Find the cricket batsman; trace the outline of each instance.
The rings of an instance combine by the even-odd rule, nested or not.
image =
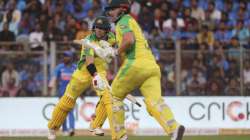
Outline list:
[[[77,68],[72,75],[72,77],[68,85],[64,94],[59,101],[53,111],[51,120],[48,123],[49,132],[48,137],[49,140],[55,140],[56,136],[56,130],[58,130],[64,121],[67,115],[74,107],[76,100],[80,94],[84,92],[86,89],[92,85],[98,96],[100,96],[100,100],[96,108],[96,114],[95,123],[90,125],[94,128],[99,128],[105,120],[107,116],[108,118],[111,130],[111,134],[114,135],[114,130],[111,123],[112,119],[112,98],[110,92],[108,88],[106,76],[107,65],[106,61],[96,55],[93,50],[82,45],[81,55],[78,63]],[[104,40],[108,42],[112,45],[116,42],[114,33],[110,32],[111,25],[106,17],[101,16],[96,18],[93,25],[93,33],[86,37],[85,39],[92,43],[102,46],[101,40]]]
[[[118,55],[122,57],[123,61],[121,66],[112,84],[113,108],[113,125],[115,129],[115,140],[126,140],[127,136],[124,124],[125,116],[125,112],[123,106],[124,105],[123,101],[127,94],[134,90],[134,89],[139,88],[142,94],[145,98],[144,101],[146,105],[148,111],[150,115],[156,119],[159,124],[160,124],[167,134],[171,136],[171,140],[182,140],[183,135],[185,130],[184,126],[179,124],[174,118],[173,114],[168,105],[164,103],[164,100],[161,95],[161,74],[159,66],[158,66],[140,27],[136,21],[129,14],[129,10],[130,4],[128,0],[110,0],[108,5],[105,9],[107,14],[116,25],[115,29],[118,48],[117,50],[112,48],[106,49],[99,49],[95,50],[97,54],[104,59]]]

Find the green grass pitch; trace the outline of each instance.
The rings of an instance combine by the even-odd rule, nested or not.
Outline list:
[[[250,135],[246,135],[242,136],[186,136],[182,139],[185,140],[250,140]],[[112,139],[108,136],[103,137],[91,136],[76,136],[74,137],[57,137],[57,139],[55,140],[110,140]],[[130,136],[128,140],[170,140],[170,137],[158,136]],[[46,138],[44,137],[8,137],[0,137],[0,140],[46,140]]]

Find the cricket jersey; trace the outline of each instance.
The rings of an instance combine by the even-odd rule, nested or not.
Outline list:
[[[125,57],[125,59],[138,59],[142,58],[145,59],[154,60],[154,57],[149,46],[147,41],[144,36],[142,31],[138,24],[130,15],[126,14],[127,15],[124,15],[117,21],[115,31],[116,29],[116,38],[118,46],[120,47],[122,40],[123,35],[128,32],[133,32],[133,33],[135,37],[135,43],[128,49],[126,51],[124,55]]]
[[[80,60],[78,62],[78,69],[84,71],[86,70],[85,60],[86,56],[94,56],[94,63],[97,69],[97,70],[102,71],[106,71],[107,69],[107,63],[101,58],[96,55],[95,54],[93,49],[91,48],[87,48],[83,46],[82,47],[80,58]],[[106,40],[113,46],[116,42],[115,36],[112,32],[108,32],[107,35],[108,39]],[[96,33],[93,33],[89,35],[84,39],[87,39],[94,43],[99,44],[99,41],[95,34]]]

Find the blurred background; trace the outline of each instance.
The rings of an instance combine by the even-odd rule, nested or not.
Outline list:
[[[249,108],[249,104],[250,86],[250,0],[245,0],[131,0],[132,4],[130,8],[131,14],[138,22],[150,44],[153,53],[157,61],[161,68],[162,76],[162,95],[166,96],[166,101],[170,100],[172,108],[177,108],[176,110],[187,112],[187,117],[192,118],[192,109],[188,108],[179,108],[174,105],[182,101],[187,103],[182,106],[198,105],[194,112],[199,112],[193,118],[194,123],[198,123],[197,118],[203,120],[202,116],[206,109],[210,110],[211,105],[215,102],[216,109],[224,113],[224,119],[216,120],[221,122],[226,120],[225,114],[233,116],[227,108],[233,106],[231,103],[240,102],[239,108],[232,110],[238,113],[244,111],[242,120],[232,121],[227,128],[249,128]],[[7,103],[3,104],[3,100],[11,102],[19,101],[17,97],[22,97],[23,102],[20,104],[25,104],[27,97],[37,97],[33,100],[45,99],[49,100],[56,95],[56,87],[51,91],[47,89],[52,74],[57,64],[62,63],[63,51],[73,51],[73,62],[78,62],[81,46],[72,43],[74,39],[81,39],[91,33],[92,27],[95,17],[102,14],[104,8],[107,4],[107,0],[0,0],[0,97],[13,97],[11,98],[0,98],[1,107],[0,112],[6,110]],[[115,61],[110,66],[107,79],[111,82],[117,71],[119,62]],[[96,96],[94,92],[90,89],[83,94],[87,96]],[[188,120],[182,120],[180,112],[175,114],[180,114],[178,118],[185,123]],[[133,95],[140,96],[139,91],[135,90]],[[3,130],[10,124],[2,125]],[[206,113],[205,118],[209,119]],[[243,122],[238,126],[239,121]],[[54,97],[53,102],[57,101]],[[193,125],[185,124],[191,127]],[[197,103],[205,103],[201,105]],[[42,128],[46,128],[45,124]],[[11,129],[15,129],[14,125]]]

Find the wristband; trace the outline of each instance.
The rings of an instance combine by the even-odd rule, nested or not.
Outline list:
[[[97,70],[94,64],[92,63],[90,64],[86,67],[89,72],[91,75],[91,76],[95,76],[94,75],[97,71]]]

